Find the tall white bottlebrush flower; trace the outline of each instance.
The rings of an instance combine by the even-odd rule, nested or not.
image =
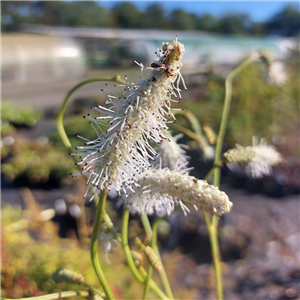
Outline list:
[[[225,193],[221,191],[216,187],[203,180],[199,180],[193,176],[189,176],[186,170],[171,170],[167,168],[160,169],[149,170],[145,175],[143,179],[139,180],[139,187],[132,191],[125,197],[121,201],[128,210],[132,213],[145,213],[149,215],[156,213],[157,215],[169,214],[174,210],[175,206],[179,204],[185,213],[190,211],[183,203],[183,201],[209,213],[219,216],[230,211],[232,207],[232,204]]]
[[[168,138],[163,134],[163,130],[168,130],[166,123],[174,121],[175,118],[171,110],[172,95],[181,98],[179,84],[183,79],[180,73],[181,61],[185,51],[183,45],[176,40],[170,43],[165,43],[162,48],[157,54],[157,58],[151,65],[153,69],[149,76],[134,84],[125,83],[125,93],[120,97],[111,90],[110,94],[106,94],[106,105],[93,108],[100,116],[94,118],[89,115],[85,116],[98,135],[95,140],[88,140],[80,136],[85,142],[85,146],[77,147],[79,153],[72,154],[81,156],[81,161],[77,164],[83,166],[82,171],[72,175],[77,176],[83,174],[88,175],[88,188],[95,187],[100,190],[106,188],[113,183],[118,192],[135,185],[140,177],[142,172],[150,167],[149,159],[154,159],[157,153],[150,145],[149,141],[159,143]],[[105,132],[100,129],[103,125],[109,126]],[[141,63],[142,73],[145,67]]]
[[[254,135],[253,140],[253,146],[243,147],[240,145],[236,145],[238,148],[232,149],[223,154],[227,161],[227,165],[230,169],[234,170],[236,164],[241,164],[245,166],[245,170],[247,175],[254,178],[261,178],[266,175],[272,175],[272,166],[275,166],[282,162],[282,158],[280,154],[272,146],[268,145],[265,139],[261,139],[260,143],[258,143],[258,139]]]

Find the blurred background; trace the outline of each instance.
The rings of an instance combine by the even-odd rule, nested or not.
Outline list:
[[[221,189],[225,190],[234,204],[233,211],[220,219],[220,242],[223,259],[225,299],[300,299],[299,238],[299,185],[300,181],[299,138],[299,46],[300,14],[298,1],[222,1],[218,2],[186,1],[1,1],[2,98],[1,107],[1,175],[2,221],[4,232],[2,240],[2,292],[4,296],[14,298],[42,295],[58,289],[65,290],[67,286],[55,286],[50,277],[57,267],[68,267],[81,272],[91,284],[97,284],[90,266],[87,241],[92,228],[94,208],[93,203],[84,204],[82,199],[85,189],[84,179],[71,179],[69,174],[76,171],[73,160],[63,146],[57,133],[55,123],[59,108],[68,91],[76,84],[88,78],[119,75],[128,77],[131,82],[137,81],[141,72],[134,59],[149,67],[162,43],[174,40],[175,36],[185,45],[186,51],[183,61],[182,73],[188,87],[179,106],[194,112],[202,125],[217,133],[220,123],[224,98],[224,81],[229,72],[251,53],[263,49],[283,65],[279,75],[286,79],[278,86],[267,82],[262,63],[255,63],[242,72],[234,81],[231,113],[224,145],[224,152],[238,143],[244,146],[252,145],[252,136],[264,137],[284,156],[284,162],[273,170],[273,175],[258,180],[249,177],[241,171],[235,172],[223,167]],[[159,238],[167,268],[177,299],[214,299],[209,240],[202,214],[196,211],[185,218],[181,211],[177,211],[160,224]],[[89,84],[75,92],[68,106],[64,124],[73,146],[81,145],[75,134],[87,137],[93,133],[82,117],[93,106],[103,103],[104,97],[101,91],[105,86],[105,82]],[[124,260],[117,249],[110,259],[122,276],[115,281],[111,266],[106,266],[109,281],[115,282],[113,288],[119,299],[138,299],[142,288],[134,282],[130,273],[121,266]],[[190,165],[194,167],[193,175],[202,178],[210,168],[213,162],[204,159],[198,145],[187,137],[179,141],[189,146]],[[117,227],[120,223],[120,211],[111,200],[108,210]],[[137,218],[133,217],[130,224],[132,235],[141,233],[141,226]],[[190,123],[179,116],[179,123],[188,128]],[[78,263],[78,255],[86,258]],[[173,126],[173,134],[180,130]]]

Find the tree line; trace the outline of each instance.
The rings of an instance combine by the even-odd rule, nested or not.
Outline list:
[[[153,28],[169,30],[198,30],[222,34],[245,35],[266,35],[295,36],[299,35],[300,25],[300,12],[296,5],[288,4],[279,12],[265,22],[255,22],[250,18],[248,14],[232,13],[224,15],[218,18],[212,15],[207,13],[200,15],[193,13],[189,13],[181,9],[175,9],[171,11],[167,11],[159,2],[151,4],[141,13],[134,4],[127,2],[118,2],[110,9],[104,8],[99,3],[92,1],[75,1],[71,2],[55,1],[2,1],[1,24],[3,32],[12,32],[22,30],[22,24],[41,24],[53,26],[70,26],[112,28],[139,28],[148,29]],[[194,5],[200,5],[200,3]]]

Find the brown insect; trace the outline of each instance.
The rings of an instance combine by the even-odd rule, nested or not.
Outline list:
[[[152,63],[151,66],[153,68],[159,68],[157,67],[161,68],[165,68],[165,65],[163,64],[160,65],[156,63]]]

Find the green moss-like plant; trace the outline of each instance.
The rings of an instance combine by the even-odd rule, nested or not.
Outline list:
[[[12,125],[13,126],[21,126],[30,127],[35,126],[38,121],[42,115],[42,113],[38,111],[28,108],[20,108],[6,101],[2,101],[1,106],[1,117],[3,124],[8,123]],[[2,135],[4,132],[1,131]]]
[[[5,180],[11,182],[17,180],[21,180],[23,184],[27,183],[34,184],[44,184],[50,182],[58,185],[64,177],[69,176],[70,172],[78,170],[75,166],[72,158],[68,155],[64,149],[54,146],[49,142],[45,143],[38,140],[30,140],[16,137],[14,142],[11,146],[7,147],[10,155],[2,165],[2,171]]]

